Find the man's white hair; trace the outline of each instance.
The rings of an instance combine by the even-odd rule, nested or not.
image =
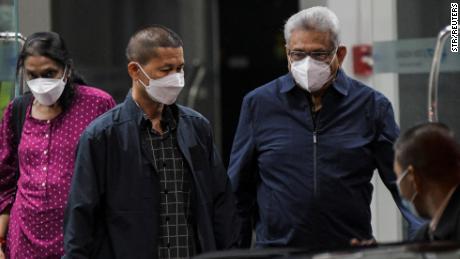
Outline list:
[[[299,29],[303,30],[307,30],[325,32],[329,32],[331,37],[331,44],[334,48],[338,47],[340,40],[340,28],[339,21],[336,15],[329,9],[325,7],[321,6],[317,6],[302,10],[295,14],[290,17],[285,24],[284,29],[284,35],[286,44],[289,42],[292,32]]]

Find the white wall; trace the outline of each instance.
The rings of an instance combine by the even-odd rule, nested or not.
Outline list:
[[[348,48],[348,53],[343,65],[343,68],[348,75],[361,81],[373,87],[387,96],[393,105],[395,112],[396,119],[399,123],[399,112],[398,79],[397,74],[379,74],[366,77],[361,77],[354,74],[352,64],[352,47],[357,44],[371,44],[376,41],[393,40],[397,39],[396,8],[396,0],[389,0],[385,1],[377,0],[318,0],[314,1],[306,0],[300,0],[298,5],[302,8],[306,8],[317,5],[327,6],[337,14],[341,24],[341,31],[342,43]],[[374,189],[373,198],[371,206],[372,214],[372,223],[374,235],[379,242],[386,242],[399,240],[402,238],[401,215],[394,202],[389,192],[383,184],[376,172],[373,179]]]

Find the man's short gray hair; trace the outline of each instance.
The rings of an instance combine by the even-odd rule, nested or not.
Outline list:
[[[285,24],[284,29],[284,34],[286,45],[289,41],[293,31],[298,29],[325,32],[329,32],[331,37],[331,44],[334,48],[338,47],[340,40],[340,28],[339,21],[336,15],[329,9],[321,6],[317,6],[302,10],[295,14],[290,17]]]

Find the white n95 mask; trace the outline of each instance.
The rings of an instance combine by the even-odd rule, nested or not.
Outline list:
[[[57,101],[62,94],[66,84],[67,83],[63,81],[66,73],[66,69],[64,69],[63,77],[59,79],[51,78],[38,78],[27,81],[27,84],[31,91],[34,97],[40,104],[44,105],[49,106],[57,102]]]
[[[306,89],[309,93],[315,92],[321,89],[324,85],[331,77],[331,70],[330,65],[321,61],[315,60],[308,56],[300,61],[295,61],[291,63],[291,72],[295,80],[302,88]]]
[[[137,80],[145,87],[147,93],[151,99],[155,101],[163,104],[170,105],[174,103],[184,86],[185,85],[184,74],[183,72],[178,73],[174,73],[166,76],[159,79],[151,79],[145,72],[139,64],[137,64],[140,69],[145,76],[149,79],[149,84],[145,85],[141,80]]]

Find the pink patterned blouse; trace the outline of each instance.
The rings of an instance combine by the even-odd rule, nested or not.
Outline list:
[[[0,132],[0,211],[13,204],[10,215],[9,227],[7,237],[7,252],[10,258],[60,258],[63,254],[63,218],[73,171],[77,144],[81,134],[88,124],[97,117],[113,107],[115,103],[111,96],[100,90],[86,86],[77,86],[75,98],[72,106],[52,120],[37,120],[30,116],[31,104],[28,108],[19,148],[19,159],[15,149],[12,145],[13,132],[11,127],[12,103],[7,107],[2,120]],[[15,195],[16,184],[14,178],[17,162],[19,160],[20,170],[20,176],[17,182],[17,191]]]

